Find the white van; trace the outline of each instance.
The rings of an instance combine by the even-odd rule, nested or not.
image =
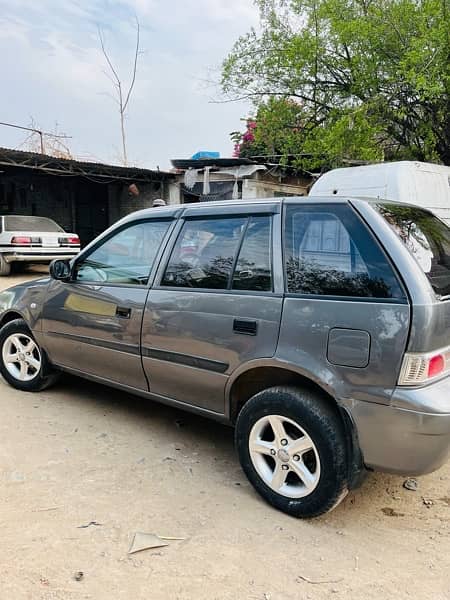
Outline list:
[[[411,161],[403,161],[335,169],[323,174],[312,187],[309,194],[313,196],[352,196],[384,199],[415,204],[430,210],[443,220],[450,226],[450,167],[436,164]]]

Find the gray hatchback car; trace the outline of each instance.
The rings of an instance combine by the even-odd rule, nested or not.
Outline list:
[[[8,383],[23,391],[39,391],[51,383],[60,372],[72,373],[154,400],[193,411],[235,426],[236,445],[243,470],[258,492],[275,507],[297,517],[313,517],[333,509],[369,468],[408,475],[434,471],[447,459],[450,440],[450,229],[431,213],[413,206],[353,199],[309,197],[209,203],[144,210],[122,219],[70,261],[58,260],[51,263],[50,277],[17,286],[0,293],[0,371]]]

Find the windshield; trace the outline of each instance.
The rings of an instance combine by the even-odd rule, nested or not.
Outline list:
[[[441,299],[450,298],[450,228],[443,222],[431,213],[421,208],[402,205],[378,203],[376,208],[394,230],[416,260],[429,280],[435,292]]]
[[[64,232],[64,230],[52,220],[47,218],[34,216],[5,216],[4,221],[6,231],[11,231],[18,232],[16,231],[31,232]]]

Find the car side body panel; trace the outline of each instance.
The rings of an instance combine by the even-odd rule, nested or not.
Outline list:
[[[282,303],[282,297],[243,295],[228,293],[224,294],[156,289],[150,292],[143,323],[142,342],[144,367],[149,379],[151,392],[181,400],[224,414],[224,389],[229,375],[243,362],[253,358],[272,356],[275,352],[279,328]],[[247,323],[256,323],[256,334],[248,335],[233,331],[237,320]]]
[[[109,380],[142,389],[148,390],[147,381],[143,372],[140,353],[140,335],[143,312],[148,291],[145,287],[139,288],[82,284],[67,282],[52,281],[49,286],[42,312],[42,334],[45,347],[51,362],[56,365],[78,369],[84,373],[97,375]],[[118,313],[118,306],[130,312],[128,317],[122,318]]]
[[[14,315],[20,315],[26,322],[35,335],[39,338],[42,327],[42,321],[41,317],[50,278],[43,278],[26,283],[15,286],[5,290],[0,295],[0,323],[7,321]]]
[[[300,364],[306,372],[315,374],[315,378],[330,389],[334,390],[333,394],[337,399],[351,398],[388,404],[396,384],[408,336],[410,309],[408,305],[382,303],[360,302],[356,300],[332,300],[317,298],[292,298],[285,299],[276,358],[283,362]],[[369,350],[366,358],[365,351],[363,367],[359,361],[361,354],[354,357],[354,367],[348,364],[331,364],[328,353],[330,336],[334,329],[338,329],[365,335],[369,340]]]
[[[199,213],[225,216],[271,210],[275,215],[283,203],[312,203],[314,199],[299,199],[260,201],[262,208],[250,210],[244,202],[217,203],[204,207],[169,207],[144,211],[128,216],[99,237],[86,250],[96,245],[124,224],[148,218],[171,218],[175,223],[158,255],[148,287],[142,286],[134,306],[132,285],[112,301],[106,288],[51,281],[47,278],[20,285],[0,293],[0,323],[17,315],[22,316],[52,361],[65,370],[125,391],[227,422],[233,419],[231,408],[233,384],[244,374],[255,368],[281,369],[312,381],[327,393],[348,416],[355,429],[366,466],[385,471],[416,474],[433,470],[445,461],[450,445],[450,377],[419,388],[398,387],[397,383],[404,352],[425,352],[449,345],[450,302],[438,302],[426,277],[400,240],[369,203],[359,199],[320,198],[320,202],[344,203],[353,207],[390,260],[407,293],[403,300],[292,294],[285,294],[282,261],[281,218],[278,211],[273,241],[274,267],[274,289],[272,294],[237,294],[230,290],[181,290],[161,287],[161,274],[180,227],[175,222],[185,215],[194,218]],[[108,311],[108,304],[126,306],[136,309],[136,321],[120,325],[120,315]],[[256,322],[258,335],[243,335],[233,331],[235,319]],[[101,321],[108,336],[96,335],[96,319]],[[131,357],[134,364],[125,367],[129,377],[122,377],[120,367]],[[63,324],[66,337],[58,336],[58,330]],[[61,358],[69,352],[70,360]]]

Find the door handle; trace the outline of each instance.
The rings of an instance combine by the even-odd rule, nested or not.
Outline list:
[[[129,319],[131,315],[131,310],[130,308],[117,306],[116,309],[116,316],[122,318]]]
[[[237,273],[239,279],[249,279],[254,277],[254,274],[252,270],[248,269],[247,270],[243,270]]]
[[[240,333],[246,335],[257,335],[257,322],[252,320],[248,320],[234,319],[233,324],[233,331],[236,333]]]

